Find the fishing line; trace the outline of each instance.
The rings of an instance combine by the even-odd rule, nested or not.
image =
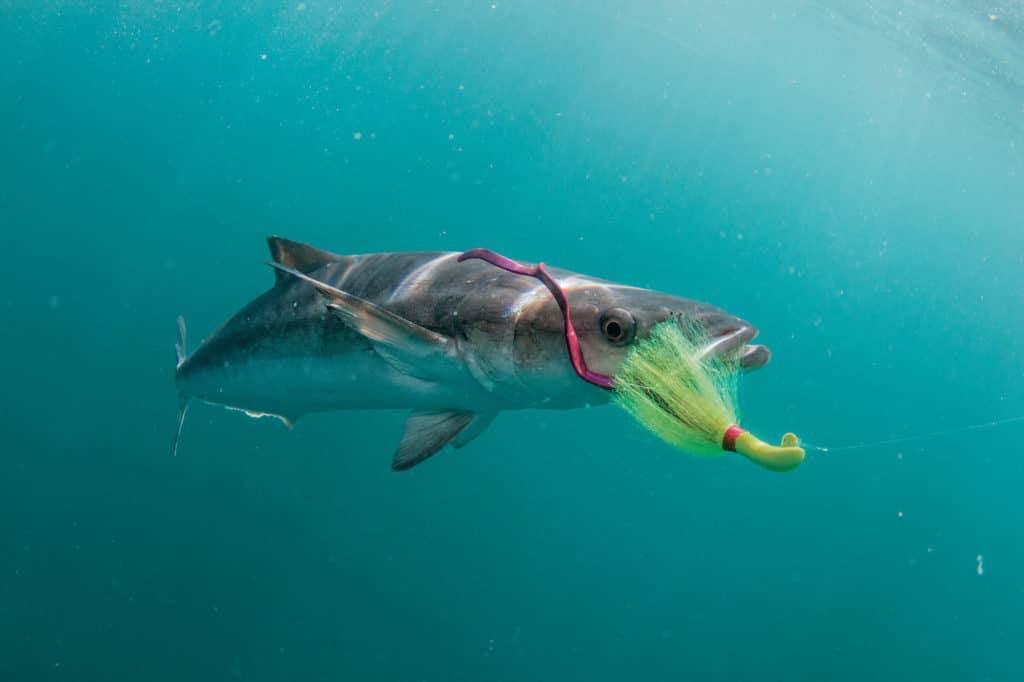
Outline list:
[[[985,422],[901,437],[852,444],[835,447],[820,446],[806,441],[801,442],[803,446],[811,448],[817,451],[830,453],[842,451],[849,451],[919,441],[942,436],[951,435],[986,429],[1024,421],[1024,415],[989,422]]]

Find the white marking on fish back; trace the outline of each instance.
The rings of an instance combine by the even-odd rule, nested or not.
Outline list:
[[[351,274],[364,264],[367,258],[366,254],[365,255],[353,256],[351,261],[343,271],[341,277],[335,286],[339,289],[346,290],[345,286]]]
[[[518,295],[508,306],[506,310],[506,317],[514,319],[518,317],[525,309],[533,305],[541,297],[551,295],[546,286],[538,280],[534,286]]]
[[[406,275],[396,287],[388,298],[388,302],[392,302],[403,297],[411,290],[422,284],[430,281],[430,277],[437,268],[444,262],[457,257],[458,253],[448,253],[434,258],[424,263]]]

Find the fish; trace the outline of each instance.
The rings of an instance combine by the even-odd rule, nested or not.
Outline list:
[[[273,235],[267,238],[275,280],[272,287],[239,310],[188,355],[184,319],[178,317],[176,383],[180,408],[172,451],[177,452],[186,412],[194,399],[245,412],[252,417],[273,417],[290,426],[306,414],[340,410],[402,409],[411,411],[391,462],[394,471],[408,470],[450,445],[460,449],[480,435],[501,411],[531,409],[566,410],[610,403],[611,392],[581,379],[567,354],[567,319],[548,286],[534,278],[510,272],[484,260],[467,260],[458,252],[404,252],[340,255]],[[752,324],[710,304],[551,267],[548,271],[572,308],[571,324],[588,369],[612,378],[635,342],[648,337],[653,326],[674,318],[688,331],[699,328],[708,352],[736,359],[744,371],[760,368],[771,359],[767,346],[751,343],[759,332]]]

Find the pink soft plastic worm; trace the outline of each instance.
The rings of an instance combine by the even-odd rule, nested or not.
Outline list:
[[[588,369],[581,350],[579,340],[571,320],[569,303],[563,290],[550,274],[542,262],[532,267],[523,264],[486,249],[480,248],[464,252],[456,259],[460,262],[471,259],[480,259],[507,271],[536,278],[546,285],[562,312],[564,321],[566,343],[570,360],[575,372],[584,380],[599,387],[610,390],[613,385],[612,377],[594,372]]]

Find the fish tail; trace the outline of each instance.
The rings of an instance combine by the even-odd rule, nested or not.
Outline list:
[[[177,335],[175,344],[176,358],[176,369],[180,369],[184,363],[187,357],[186,334],[186,328],[184,318],[179,315],[177,319]],[[172,446],[172,456],[176,456],[181,435],[182,428],[188,406],[188,397],[178,389],[178,414],[176,428]]]
[[[180,368],[185,361],[187,356],[186,337],[186,326],[183,316],[179,315],[177,318],[177,335],[175,345],[177,363],[176,367]]]

